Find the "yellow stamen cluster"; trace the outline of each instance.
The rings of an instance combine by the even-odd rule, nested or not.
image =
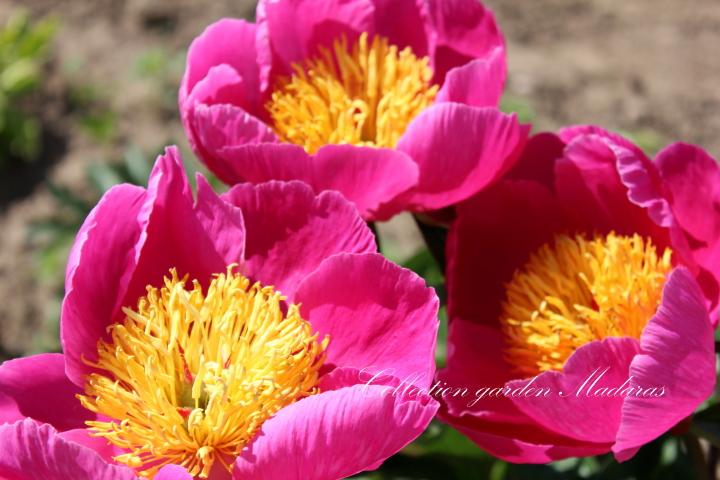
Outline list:
[[[322,49],[319,56],[303,64],[295,64],[293,77],[281,79],[267,106],[275,131],[282,140],[302,146],[310,154],[327,144],[347,144],[393,148],[412,119],[433,102],[438,89],[437,85],[431,85],[432,71],[427,57],[417,58],[409,47],[400,51],[383,37],[375,36],[370,44],[367,33],[363,33],[350,51],[345,37],[335,40],[332,50]]]
[[[515,368],[517,373],[529,377],[548,370],[561,370],[568,357],[578,348],[592,341],[610,337],[628,336],[638,338],[659,305],[666,276],[671,269],[671,249],[666,249],[660,256],[650,240],[637,235],[630,237],[611,234],[588,240],[581,236],[572,237],[564,235],[557,236],[552,244],[546,244],[533,254],[523,268],[517,272],[506,287],[506,296],[500,321],[506,337],[506,358]]]
[[[152,478],[161,467],[169,463],[183,465],[193,477],[207,478],[216,461],[230,470],[234,458],[258,431],[262,423],[282,408],[304,397],[317,393],[318,371],[323,362],[328,338],[319,341],[308,322],[301,317],[297,305],[289,305],[285,314],[282,296],[271,287],[254,284],[228,267],[227,273],[217,275],[211,282],[205,295],[197,280],[186,290],[186,278],[180,279],[174,269],[161,288],[147,287],[147,296],[140,298],[136,311],[124,308],[125,320],[108,328],[112,341],[98,343],[98,361],[90,364],[99,370],[86,378],[85,396],[78,396],[85,408],[114,420],[87,422],[94,434],[127,451],[115,459],[138,470],[140,475]]]

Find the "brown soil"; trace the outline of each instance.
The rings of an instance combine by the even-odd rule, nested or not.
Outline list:
[[[53,15],[61,22],[47,81],[37,103],[48,134],[43,160],[21,175],[0,179],[0,295],[0,359],[39,349],[38,338],[54,334],[51,320],[57,318],[57,281],[38,280],[37,267],[38,246],[28,241],[27,223],[53,215],[58,207],[48,193],[44,179],[83,191],[86,165],[116,155],[131,143],[150,151],[173,139],[184,146],[182,131],[173,108],[158,100],[156,86],[138,77],[135,66],[142,55],[155,47],[170,53],[181,51],[206,25],[222,16],[252,16],[253,2],[238,0],[195,1],[107,0],[23,0],[0,4],[0,21],[4,21],[10,10],[20,6],[29,9],[33,16]],[[509,95],[532,105],[537,129],[553,129],[565,124],[592,122],[640,136],[658,144],[677,139],[697,143],[718,155],[720,149],[720,90],[717,85],[720,74],[720,58],[714,50],[720,39],[720,7],[715,0],[684,2],[674,0],[488,0],[507,36],[510,62]],[[110,142],[99,142],[77,126],[77,115],[68,104],[67,91],[79,81],[99,87],[118,116],[117,134]],[[411,222],[400,220],[400,228],[389,228],[389,234],[407,246],[418,245]]]

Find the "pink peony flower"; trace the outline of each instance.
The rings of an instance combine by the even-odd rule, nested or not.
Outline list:
[[[61,327],[64,354],[44,354],[5,362],[0,368],[0,477],[7,479],[134,479],[139,475],[159,479],[219,478],[336,479],[376,467],[422,432],[436,412],[438,403],[426,395],[389,395],[387,386],[411,375],[418,387],[427,388],[434,374],[437,297],[418,276],[387,261],[376,252],[373,236],[352,205],[334,191],[316,195],[301,182],[238,185],[219,198],[201,175],[197,177],[198,191],[194,201],[176,149],[169,149],[156,163],[147,189],[129,185],[116,186],[107,192],[82,226],[68,261]],[[365,385],[373,370],[382,371],[384,380]]]
[[[662,151],[653,162],[626,139],[593,126],[565,128],[558,135],[541,134],[531,138],[520,161],[505,179],[460,206],[448,240],[449,352],[447,367],[438,374],[441,382],[453,387],[469,387],[468,397],[446,395],[439,415],[491,454],[511,462],[542,463],[567,457],[594,455],[612,451],[620,462],[632,457],[642,445],[658,437],[691,414],[711,393],[716,383],[713,326],[717,323],[718,285],[720,278],[720,170],[714,160],[698,147],[676,142]]]
[[[179,96],[180,113],[193,150],[219,178],[228,184],[298,179],[308,183],[315,191],[338,190],[357,206],[366,220],[383,220],[402,210],[427,211],[446,207],[471,196],[496,180],[512,166],[529,130],[514,117],[496,110],[506,76],[504,41],[492,14],[476,0],[260,0],[257,9],[257,24],[227,18],[208,27],[191,45]]]

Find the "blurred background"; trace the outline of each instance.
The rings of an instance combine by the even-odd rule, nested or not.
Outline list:
[[[3,0],[0,4],[0,304],[0,360],[58,348],[58,320],[67,251],[81,222],[105,189],[118,182],[144,183],[152,161],[167,143],[180,145],[189,170],[202,170],[189,151],[178,117],[176,98],[187,46],[205,26],[223,16],[253,18],[255,1],[240,0],[189,1],[113,0]],[[720,54],[720,2],[716,0],[487,0],[507,38],[510,74],[502,107],[535,124],[535,132],[574,123],[596,123],[629,136],[651,154],[675,139],[696,143],[720,157]],[[512,467],[486,458],[461,437],[434,425],[430,432],[403,456],[414,460],[404,465],[402,455],[388,462],[385,471],[369,478],[397,478],[392,471],[408,472],[404,478],[504,478],[569,478],[602,476],[606,478],[674,478],[689,471],[689,455],[672,439],[644,449],[639,460],[623,470],[615,470],[611,459],[574,460],[547,467]],[[431,284],[442,280],[411,219],[401,216],[380,228],[384,254],[424,274]],[[432,475],[432,456],[445,456],[437,477]]]

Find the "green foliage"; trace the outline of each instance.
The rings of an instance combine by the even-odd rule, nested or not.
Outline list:
[[[117,114],[110,108],[108,94],[96,85],[81,82],[72,84],[68,91],[68,106],[79,114],[78,125],[91,137],[101,143],[110,143],[116,139],[118,131],[118,121]]]
[[[62,270],[71,243],[85,218],[99,199],[102,194],[116,184],[125,183],[144,185],[147,181],[151,165],[150,158],[145,155],[135,146],[130,146],[119,161],[108,164],[99,162],[88,166],[86,173],[87,181],[91,188],[91,193],[87,198],[79,195],[69,188],[55,184],[49,181],[46,184],[58,207],[59,213],[52,218],[32,223],[29,232],[31,240],[42,239],[44,247],[40,256],[40,274],[51,276]]]
[[[17,10],[0,30],[0,171],[6,167],[10,158],[29,160],[36,158],[39,152],[39,148],[41,129],[38,120],[25,113],[21,103],[22,99],[35,91],[42,80],[43,68],[56,27],[55,20],[46,19],[33,23],[25,11]]]
[[[184,70],[186,51],[169,52],[161,48],[154,48],[146,51],[137,58],[135,70],[139,78],[147,82],[150,86],[162,109],[169,115],[177,115],[177,90]]]
[[[621,131],[620,133],[629,139],[648,155],[653,156],[664,146],[665,142],[660,133],[650,128],[642,128],[637,130],[627,131]]]
[[[535,119],[536,115],[535,111],[527,100],[520,97],[508,94],[506,94],[501,98],[500,109],[506,113],[516,113],[520,122],[523,123],[530,123]]]

